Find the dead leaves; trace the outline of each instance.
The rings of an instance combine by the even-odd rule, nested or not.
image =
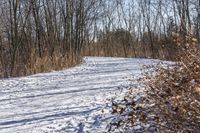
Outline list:
[[[196,87],[195,90],[196,93],[200,94],[200,87]]]
[[[155,125],[158,132],[196,132],[200,131],[200,68],[200,46],[194,45],[191,42],[185,45],[189,48],[185,49],[183,48],[184,51],[180,55],[181,63],[179,63],[171,69],[160,67],[153,68],[157,73],[147,73],[143,80],[147,81],[145,90],[147,90],[145,97],[139,102],[134,101],[134,97],[133,93],[135,88],[130,89],[128,94],[124,98],[121,102],[113,103],[113,112],[119,115],[125,119],[121,119],[118,125],[122,132],[127,131],[124,129],[131,129],[136,123],[140,122],[144,124],[148,123],[153,121]],[[195,41],[195,38],[189,38],[190,40]],[[121,104],[124,105],[126,106],[121,106]],[[146,66],[146,68],[151,68]],[[156,117],[149,117],[154,116]]]

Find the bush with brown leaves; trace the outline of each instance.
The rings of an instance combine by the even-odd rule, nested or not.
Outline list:
[[[132,88],[122,101],[113,101],[113,113],[118,115],[119,117],[110,124],[108,128],[109,132],[119,131],[120,132],[200,132],[200,47],[197,43],[191,42],[195,39],[190,38],[191,43],[182,43],[183,45],[177,46],[180,48],[179,61],[173,68],[169,68],[157,67],[153,69],[157,72],[155,73],[146,73],[145,94],[139,101],[135,99],[136,95],[132,90],[136,89],[140,89],[140,87],[136,88]]]

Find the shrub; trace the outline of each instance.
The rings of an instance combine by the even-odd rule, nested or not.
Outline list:
[[[131,131],[148,132],[196,132],[200,131],[200,46],[196,43],[196,39],[189,35],[186,39],[177,43],[179,47],[180,51],[178,58],[179,62],[175,66],[166,68],[167,67],[158,67],[154,68],[156,73],[146,73],[145,80],[146,80],[145,95],[141,97],[139,101],[135,98],[134,89],[141,89],[139,88],[134,88],[130,89],[128,94],[124,98],[123,100],[116,102],[117,101],[112,101],[113,113],[117,114],[120,116],[109,125],[108,131],[115,131],[117,130],[123,132]]]

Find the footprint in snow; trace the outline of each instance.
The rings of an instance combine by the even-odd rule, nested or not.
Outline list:
[[[78,130],[77,133],[83,133],[84,127],[85,126],[84,123],[81,122],[78,126]]]

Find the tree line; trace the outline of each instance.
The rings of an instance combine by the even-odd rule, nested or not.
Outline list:
[[[141,57],[146,57],[168,59],[173,59],[177,48],[173,45],[173,40],[174,36],[179,35],[184,37],[189,33],[193,34],[200,41],[200,0],[1,0],[0,5],[0,77],[20,76],[52,70],[62,69],[73,65],[80,61],[81,57],[86,55],[105,56]]]

